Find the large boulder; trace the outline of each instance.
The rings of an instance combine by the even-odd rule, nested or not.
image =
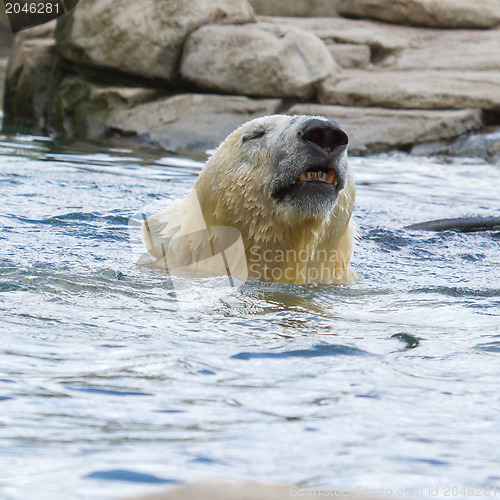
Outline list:
[[[248,120],[264,115],[276,114],[282,103],[280,99],[251,99],[246,97],[193,94],[181,94],[138,105],[130,109],[118,111],[109,116],[106,123],[109,130],[117,134],[129,137],[134,136],[140,142],[162,147],[169,150],[202,149],[208,149],[216,147],[236,128]]]
[[[349,149],[352,153],[359,154],[400,149],[408,150],[412,145],[433,141],[451,139],[471,131],[480,129],[482,125],[481,111],[477,109],[455,110],[397,110],[378,108],[366,108],[309,104],[299,104],[292,107],[287,113],[292,114],[320,115],[340,122],[349,135]]]
[[[394,108],[447,109],[479,108],[496,112],[500,111],[500,72],[425,71],[378,71],[344,70],[341,78],[329,79],[322,83],[319,93],[319,102],[326,104]]]
[[[81,76],[66,76],[61,82],[54,97],[54,103],[55,115],[54,124],[58,132],[63,134],[67,137],[73,137],[87,139],[98,139],[106,137],[109,132],[107,121],[110,115],[151,100],[158,96],[158,90],[140,87],[124,87],[94,83]]]
[[[500,30],[419,30],[422,35],[414,37],[410,45],[397,52],[391,60],[383,61],[382,65],[408,70],[447,70],[486,71],[491,70],[500,71]]]
[[[145,78],[166,80],[171,85],[175,83],[183,45],[186,38],[192,31],[207,23],[242,23],[254,20],[253,11],[249,3],[245,0],[121,0],[118,6],[116,0],[80,0],[79,4],[69,13],[59,19],[56,32],[57,50],[64,58],[79,64],[98,66]]]
[[[295,16],[299,17],[310,16],[336,16],[336,5],[338,0],[263,0],[249,0],[257,14],[271,16]]]
[[[261,23],[241,26],[205,26],[193,32],[187,40],[181,65],[181,74],[188,82],[205,91],[222,93],[254,96],[307,98],[313,95],[320,82],[330,75],[338,73],[339,69],[323,42],[313,34],[293,28],[282,28],[276,25]]]
[[[498,0],[393,0],[339,0],[337,9],[340,14],[359,18],[368,18],[397,24],[443,28],[491,28],[500,25],[500,8]]]

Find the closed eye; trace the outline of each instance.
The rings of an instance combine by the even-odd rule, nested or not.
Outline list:
[[[252,140],[260,138],[264,136],[266,132],[262,129],[258,129],[260,130],[255,130],[250,132],[242,137],[242,142],[245,142],[249,140]]]

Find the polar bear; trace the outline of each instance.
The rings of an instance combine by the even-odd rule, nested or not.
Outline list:
[[[349,263],[356,235],[356,229],[351,218],[355,197],[355,187],[347,155],[348,136],[339,124],[324,117],[273,115],[251,120],[230,134],[204,166],[190,195],[176,202],[168,209],[147,219],[141,228],[146,249],[157,259],[157,265],[172,269],[203,268],[211,274],[210,256],[222,253],[238,238],[241,242],[239,255],[231,255],[238,261],[236,277],[295,284],[350,284],[357,278]],[[224,270],[230,271],[225,259]]]

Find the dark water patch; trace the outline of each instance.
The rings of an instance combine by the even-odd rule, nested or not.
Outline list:
[[[476,349],[480,351],[492,353],[500,353],[500,342],[492,342],[490,343],[480,344],[476,346]]]
[[[43,228],[49,228],[53,231],[57,231],[63,234],[72,237],[77,237],[83,240],[92,240],[102,242],[106,241],[113,242],[121,242],[128,243],[130,239],[128,228],[128,217],[121,215],[115,215],[92,213],[80,213],[78,212],[37,219],[13,214],[11,217],[26,225],[33,226],[38,238],[38,233]],[[44,234],[43,238],[50,238],[48,235]]]
[[[214,460],[204,456],[200,456],[188,461],[192,463],[211,465],[218,463]]]
[[[481,253],[479,254],[465,253],[467,254],[461,254],[460,257],[462,260],[470,262],[478,262],[485,259],[486,255]]]
[[[201,369],[196,372],[197,374],[206,375],[215,375],[215,372],[212,371],[207,369]]]
[[[398,250],[411,244],[411,239],[395,233],[395,232],[386,229],[379,228],[375,229],[371,229],[366,232],[362,236],[364,240],[373,241],[380,244],[381,248],[386,251],[394,250]]]
[[[164,287],[163,280],[155,281],[152,285],[151,280],[145,279],[141,281],[132,281],[126,278],[122,272],[107,268],[96,272],[88,263],[84,269],[76,268],[77,264],[72,266],[66,265],[60,265],[56,271],[50,264],[38,262],[29,267],[9,268],[8,272],[4,272],[0,265],[0,273],[6,275],[4,280],[0,281],[0,291],[26,291],[47,292],[57,294],[54,299],[59,301],[70,300],[70,295],[87,293],[96,294],[117,295],[131,297],[136,297],[138,292],[147,294],[154,293],[154,286]],[[67,292],[64,296],[61,291]]]
[[[153,396],[155,394],[138,391],[127,391],[112,389],[106,389],[91,387],[78,387],[64,386],[68,389],[74,391],[78,391],[87,393],[103,395],[120,396]]]
[[[353,356],[366,355],[366,352],[356,348],[342,345],[316,345],[309,349],[274,352],[244,352],[231,356],[231,359],[237,359],[244,360],[268,358],[268,359],[297,358],[305,358],[346,355]]]
[[[27,290],[27,287],[24,286],[16,283],[10,283],[0,282],[0,294],[1,292],[22,291]]]
[[[119,481],[139,483],[158,484],[179,484],[181,481],[167,478],[163,478],[150,474],[137,472],[124,469],[113,469],[115,470],[103,471],[97,471],[84,476],[85,479],[94,479],[110,481]]]
[[[15,398],[4,396],[0,396],[0,402],[14,399]]]
[[[201,375],[215,375],[215,373],[209,370],[203,369],[195,372],[191,371],[188,372],[189,375],[196,375],[194,376]]]
[[[4,178],[2,179],[0,179],[0,184],[3,185],[20,185],[24,183],[14,179]]]
[[[494,289],[474,289],[467,287],[433,286],[435,287],[426,287],[413,289],[409,290],[409,293],[418,295],[425,294],[438,294],[456,298],[479,297],[487,298],[500,297],[500,289],[492,288]]]
[[[72,224],[75,222],[87,222],[112,224],[127,225],[129,221],[129,217],[121,215],[108,215],[99,213],[71,212],[70,213],[53,216],[48,218],[38,219],[33,219],[20,216],[16,218],[22,222],[31,224],[58,225],[65,225]]]
[[[449,464],[449,462],[437,459],[417,458],[407,458],[406,460],[410,462],[428,464],[432,466],[445,466]]]

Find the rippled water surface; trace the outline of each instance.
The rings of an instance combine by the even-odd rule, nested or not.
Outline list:
[[[208,479],[259,479],[319,488],[424,488],[448,485],[498,486],[500,495],[500,265],[498,232],[467,234],[406,231],[404,225],[431,219],[467,215],[499,215],[500,167],[466,160],[450,163],[405,156],[352,158],[359,188],[355,216],[362,237],[352,258],[361,282],[350,287],[301,287],[251,282],[237,289],[209,281],[189,283],[179,296],[162,272],[136,265],[138,248],[129,218],[149,204],[177,198],[189,192],[204,158],[176,158],[163,154],[82,144],[58,144],[45,137],[5,135],[0,137],[0,183],[1,203],[0,319],[3,333],[0,349],[0,498],[11,500],[107,499],[152,491],[180,482]]]

